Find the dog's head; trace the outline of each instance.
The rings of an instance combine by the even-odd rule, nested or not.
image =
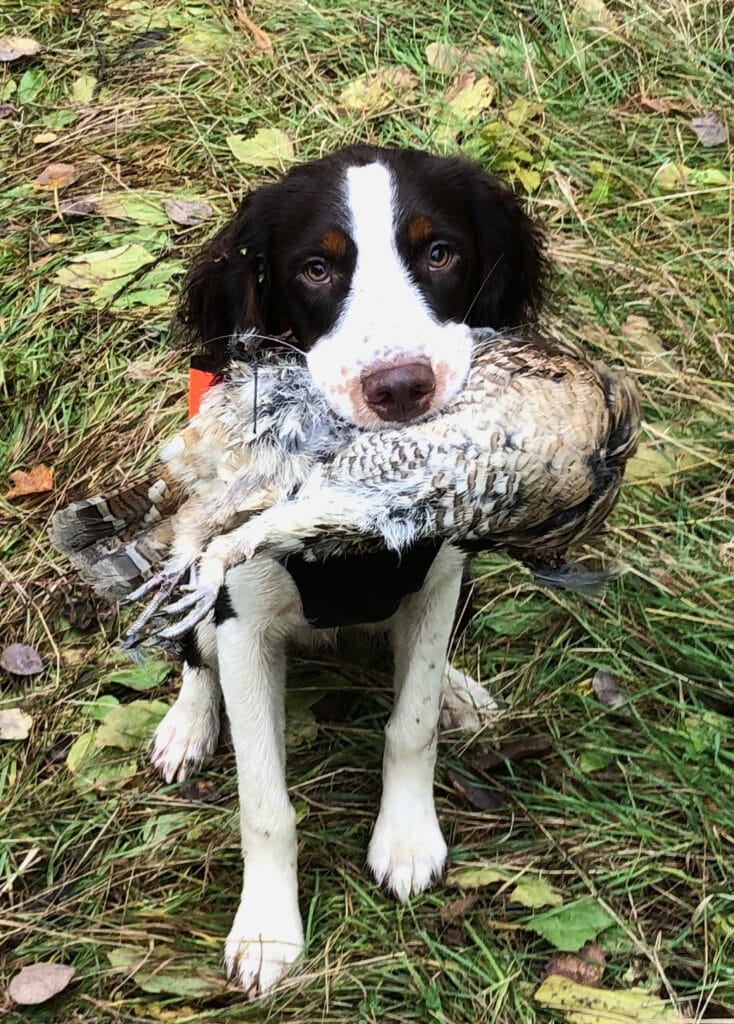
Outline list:
[[[268,337],[290,332],[290,341],[303,351],[314,380],[336,412],[365,427],[409,421],[440,408],[460,390],[470,367],[472,326],[515,327],[533,319],[541,303],[545,274],[541,231],[522,210],[515,196],[493,178],[462,159],[433,156],[411,150],[353,146],[319,160],[294,167],[278,182],[249,193],[230,222],[211,240],[196,260],[187,279],[181,317],[194,343],[205,347],[220,365],[226,362],[231,335],[251,328]]]

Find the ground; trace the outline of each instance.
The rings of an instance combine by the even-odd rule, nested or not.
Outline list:
[[[731,444],[732,153],[717,118],[732,121],[731,7],[722,0],[539,0],[532,4],[396,0],[258,0],[239,8],[219,0],[17,1],[2,28],[40,42],[40,52],[1,65],[0,148],[4,177],[0,226],[3,492],[12,472],[47,464],[55,472],[51,491],[0,500],[3,641],[33,645],[46,666],[37,676],[0,675],[0,708],[19,708],[33,717],[29,737],[0,743],[1,988],[25,965],[47,960],[76,967],[67,991],[39,1007],[5,1009],[16,1021],[89,1021],[516,1022],[561,1018],[534,997],[556,946],[566,944],[576,915],[592,908],[607,964],[602,985],[616,992],[639,985],[693,1019],[729,1019],[734,1011],[732,589]],[[178,686],[175,664],[119,675],[121,619],[78,584],[44,538],[48,515],[63,500],[134,476],[184,416],[185,359],[167,344],[173,297],[187,259],[248,188],[277,174],[278,166],[257,167],[242,142],[268,127],[285,133],[259,148],[265,163],[309,158],[347,141],[409,144],[447,152],[461,150],[509,179],[547,226],[556,271],[549,327],[605,359],[634,369],[644,390],[644,444],[605,536],[587,553],[628,568],[602,601],[540,592],[523,571],[496,560],[477,564],[481,608],[456,658],[491,685],[502,713],[479,737],[446,736],[440,748],[436,795],[453,868],[488,867],[476,889],[461,875],[402,908],[376,889],[363,866],[378,793],[381,732],[390,701],[384,676],[344,660],[302,669],[289,735],[289,781],[300,818],[301,900],[308,935],[306,964],[273,997],[249,1007],[220,983],[222,947],[237,900],[240,872],[232,757],[226,743],[195,783],[165,785],[145,763],[144,738]],[[597,668],[615,675],[628,701],[628,716],[605,707],[589,684]],[[212,215],[199,226],[173,223],[161,203],[172,198],[207,202]],[[519,878],[569,914],[560,936],[544,927]],[[122,736],[101,720],[115,701],[138,719]],[[348,701],[322,695],[337,674],[348,687]],[[533,756],[520,760],[507,745],[531,737]],[[509,754],[497,769],[481,758],[499,746]],[[83,216],[64,205],[81,197],[95,200]],[[689,122],[713,111],[702,139]],[[120,248],[100,265],[78,257]]]

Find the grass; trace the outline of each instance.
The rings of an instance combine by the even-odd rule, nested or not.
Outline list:
[[[235,162],[225,137],[277,125],[292,138],[299,160],[356,140],[462,150],[528,190],[528,206],[547,223],[556,267],[556,301],[548,327],[637,372],[645,391],[645,453],[599,546],[630,569],[599,604],[537,592],[520,572],[492,559],[478,565],[481,609],[459,656],[489,682],[505,710],[485,735],[442,742],[436,794],[454,865],[482,863],[552,881],[567,903],[590,895],[609,909],[618,924],[602,934],[610,989],[639,984],[674,1001],[693,1020],[731,1019],[734,1012],[734,815],[734,608],[731,487],[732,148],[700,146],[687,122],[710,109],[732,121],[731,8],[722,0],[510,3],[325,0],[253,1],[246,12],[272,36],[276,58],[259,51],[225,2],[18,2],[4,21],[43,43],[39,57],[5,67],[0,99],[14,108],[0,123],[4,175],[0,237],[3,475],[44,462],[55,468],[54,493],[0,503],[3,638],[36,645],[47,665],[39,677],[0,679],[0,706],[22,707],[34,717],[30,739],[0,747],[0,984],[37,959],[74,964],[78,980],[51,1004],[6,1012],[15,1021],[107,1021],[530,1022],[553,1017],[532,998],[554,949],[526,927],[533,912],[511,901],[511,884],[487,886],[458,920],[447,920],[460,891],[438,888],[401,909],[375,889],[362,865],[378,794],[381,729],[389,705],[384,677],[366,667],[336,663],[351,686],[347,720],[291,730],[288,778],[300,811],[301,903],[307,921],[308,953],[304,968],[267,1001],[245,1007],[233,991],[192,997],[176,977],[216,979],[241,876],[231,752],[224,747],[196,785],[163,786],[138,755],[133,777],[97,792],[85,791],[65,763],[74,740],[94,726],[89,705],[101,694],[171,701],[177,678],[141,695],[110,682],[120,626],[114,610],[99,605],[48,549],[43,528],[56,503],[134,474],[183,417],[184,363],[167,345],[168,321],[181,268],[212,228],[60,216],[58,203],[72,196],[142,189],[148,196],[197,195],[224,219],[247,188],[271,176]],[[74,256],[128,243],[142,245],[155,259],[162,304],[140,302],[145,270],[103,296],[59,285],[54,277]],[[462,47],[497,89],[492,109],[462,125],[451,120],[444,97],[452,79],[427,66],[425,47],[436,40]],[[478,811],[453,790],[451,770],[482,782],[481,752],[530,735],[549,738],[549,750],[491,777],[504,802],[498,810]],[[380,114],[342,110],[339,93],[364,71],[399,66],[416,74],[415,90]],[[596,701],[587,682],[597,667],[616,674],[630,700],[632,718],[616,717]],[[143,972],[113,970],[107,954],[131,946],[175,980],[161,993]],[[54,159],[76,164],[81,178],[58,194],[33,188],[34,177]]]

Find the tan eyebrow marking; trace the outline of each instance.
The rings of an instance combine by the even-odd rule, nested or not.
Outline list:
[[[433,228],[430,219],[424,216],[416,216],[408,222],[406,230],[407,238],[412,245],[417,246],[426,243],[431,240],[433,233]]]
[[[336,260],[344,257],[347,250],[347,239],[341,231],[334,229],[329,229],[323,234],[320,244],[320,249],[325,257]]]

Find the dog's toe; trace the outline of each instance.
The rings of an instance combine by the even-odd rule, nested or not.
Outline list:
[[[242,990],[249,1000],[253,1000],[271,991],[288,971],[303,950],[303,932],[299,913],[280,911],[265,900],[252,907],[243,902],[236,916],[225,946],[225,964],[229,979]]]
[[[447,853],[447,847],[434,813],[426,814],[413,820],[404,819],[398,820],[381,813],[377,820],[369,848],[368,863],[374,877],[402,902],[428,888],[432,882],[443,874]]]
[[[151,746],[150,761],[167,783],[185,780],[215,753],[219,735],[219,708],[207,701],[196,704],[179,700],[169,710],[155,732]]]

